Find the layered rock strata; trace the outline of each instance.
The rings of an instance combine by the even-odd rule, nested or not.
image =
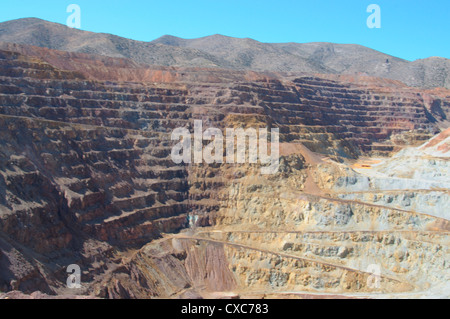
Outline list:
[[[433,167],[426,155],[420,154],[424,183],[391,167],[404,163],[401,154],[376,167],[369,161],[361,161],[364,156],[388,156],[409,146],[417,146],[448,126],[450,95],[447,91],[425,91],[371,78],[364,81],[326,76],[244,72],[213,69],[187,69],[142,67],[126,60],[22,46],[9,45],[0,55],[0,291],[19,290],[26,293],[74,294],[65,288],[67,265],[79,264],[83,270],[81,294],[107,298],[270,296],[317,294],[367,297],[376,294],[422,293],[439,288],[439,283],[448,281],[448,176],[441,174],[441,179],[431,178],[436,170],[447,169],[448,160],[445,156],[438,159]],[[193,129],[193,120],[203,120],[203,127],[232,128],[267,127],[280,129],[281,150],[280,169],[276,175],[260,176],[259,165],[176,165],[171,158],[171,132],[178,127]],[[372,287],[371,264],[381,268],[380,286]]]

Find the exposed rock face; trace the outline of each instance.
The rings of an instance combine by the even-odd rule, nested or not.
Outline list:
[[[413,131],[419,132],[411,142],[419,143],[433,136],[439,128],[446,125],[449,110],[448,91],[438,95],[409,88],[395,82],[380,82],[366,78],[361,86],[350,82],[355,78],[342,78],[343,81],[329,80],[327,76],[284,77],[274,74],[259,74],[252,72],[236,72],[206,69],[139,68],[130,62],[83,54],[69,54],[57,51],[25,46],[7,45],[8,49],[38,57],[61,68],[75,71],[69,76],[93,78],[100,80],[145,81],[147,85],[129,84],[130,88],[117,88],[115,84],[103,84],[86,81],[73,81],[60,90],[51,90],[42,95],[35,96],[31,101],[33,107],[39,107],[39,113],[34,109],[13,109],[10,114],[5,107],[2,114],[39,116],[47,119],[116,127],[120,125],[130,129],[152,128],[148,125],[166,125],[166,130],[184,124],[188,117],[163,118],[171,109],[159,114],[147,107],[155,103],[169,103],[181,113],[187,111],[201,119],[200,114],[213,122],[223,120],[227,115],[231,122],[241,116],[256,117],[255,121],[264,126],[276,120],[285,142],[297,141],[316,151],[345,156],[355,156],[359,151],[392,152],[395,148],[396,139],[390,140],[392,134]],[[95,100],[96,91],[102,92],[100,98],[109,100],[107,105],[94,105],[98,102],[89,101],[88,107],[83,107],[84,101]],[[11,95],[13,106],[22,104],[20,93],[31,94],[28,90],[23,92],[17,89]],[[120,103],[116,100],[129,98],[134,108],[119,111]],[[168,84],[159,89],[147,82]],[[51,101],[57,103],[53,109],[43,105]],[[67,106],[71,106],[72,114],[68,114]],[[8,72],[20,72],[16,69]],[[44,92],[41,84],[40,93]],[[18,73],[15,78],[24,74]],[[51,80],[45,84],[51,85]],[[120,94],[109,93],[116,91]]]
[[[329,295],[371,296],[375,293],[423,293],[448,280],[448,184],[448,169],[447,138],[442,136],[419,148],[443,155],[432,162],[422,150],[419,155],[422,171],[409,175],[414,163],[401,153],[377,166],[370,162],[354,161],[362,155],[389,156],[411,144],[416,147],[449,125],[450,93],[414,89],[393,81],[313,75],[298,76],[212,69],[143,68],[127,60],[7,44],[8,50],[0,51],[0,284],[0,291],[18,290],[29,294],[38,290],[48,294],[73,295],[65,287],[68,264],[79,264],[83,270],[80,294],[108,298],[188,297],[271,296],[311,292]],[[193,128],[193,119],[203,120],[205,127],[278,127],[281,134],[280,170],[276,175],[261,176],[258,165],[175,165],[170,156],[172,147],[171,132],[178,127]],[[372,287],[371,264],[381,267],[380,286]],[[417,174],[427,181],[417,181]]]

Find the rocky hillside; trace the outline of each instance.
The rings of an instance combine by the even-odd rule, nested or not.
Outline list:
[[[240,39],[217,35],[188,40],[170,36],[164,36],[151,42],[135,41],[108,34],[101,34],[71,29],[66,26],[33,18],[27,18],[0,23],[0,41],[37,46],[72,52],[93,53],[107,56],[128,58],[138,63],[163,66],[192,67],[212,67],[245,70],[283,72],[306,72],[355,75],[360,74],[398,80],[412,86],[429,88],[434,87],[450,88],[450,60],[436,57],[410,62],[359,45],[324,43],[284,43],[280,44],[263,43],[250,39]]]
[[[79,295],[104,298],[169,297],[173,298],[249,296],[261,297],[333,295],[347,297],[373,297],[377,294],[416,295],[444,293],[447,288],[439,286],[448,281],[448,216],[444,213],[448,203],[448,176],[426,181],[417,181],[386,164],[364,160],[366,156],[387,157],[409,146],[416,147],[448,127],[450,92],[444,89],[428,90],[408,87],[396,81],[365,77],[322,75],[295,75],[201,68],[145,67],[129,59],[74,52],[66,52],[24,45],[3,44],[0,59],[0,291],[70,296]],[[267,127],[280,129],[280,169],[276,175],[261,176],[258,165],[176,165],[171,159],[171,132],[178,127],[193,128],[193,120],[203,120],[204,127]],[[82,290],[66,289],[66,267],[77,263],[82,269]],[[440,159],[438,166],[425,156],[424,179],[432,175],[427,171],[448,166],[447,158]],[[380,286],[370,286],[370,265],[381,266]]]

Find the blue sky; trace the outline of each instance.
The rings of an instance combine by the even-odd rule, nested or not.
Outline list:
[[[166,34],[187,38],[193,38],[216,34],[221,34],[240,38],[248,37],[264,42],[327,42],[360,44],[383,52],[409,60],[437,56],[450,58],[450,0],[291,0],[170,0],[166,1],[160,0],[111,0],[107,1],[91,0],[1,0],[0,21],[4,21],[27,17],[34,17],[65,24],[68,16],[66,9],[69,4],[78,4],[81,8],[81,29],[90,31],[110,33],[137,40],[150,41]],[[369,14],[365,11],[370,4],[378,4],[381,9],[381,29],[369,29],[366,24]]]

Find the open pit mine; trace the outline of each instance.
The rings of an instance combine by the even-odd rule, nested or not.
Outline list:
[[[450,89],[409,86],[397,80],[358,74],[353,75],[241,70],[227,68],[152,66],[137,63],[129,59],[2,42],[0,46],[0,298],[391,298],[450,297],[449,245],[450,225]],[[170,137],[175,128],[186,128],[193,133],[195,121],[202,121],[204,128],[234,129],[263,128],[279,130],[279,168],[274,174],[261,174],[261,163],[174,163],[170,155],[176,142]],[[80,285],[74,289],[68,287],[69,265],[80,266]]]

